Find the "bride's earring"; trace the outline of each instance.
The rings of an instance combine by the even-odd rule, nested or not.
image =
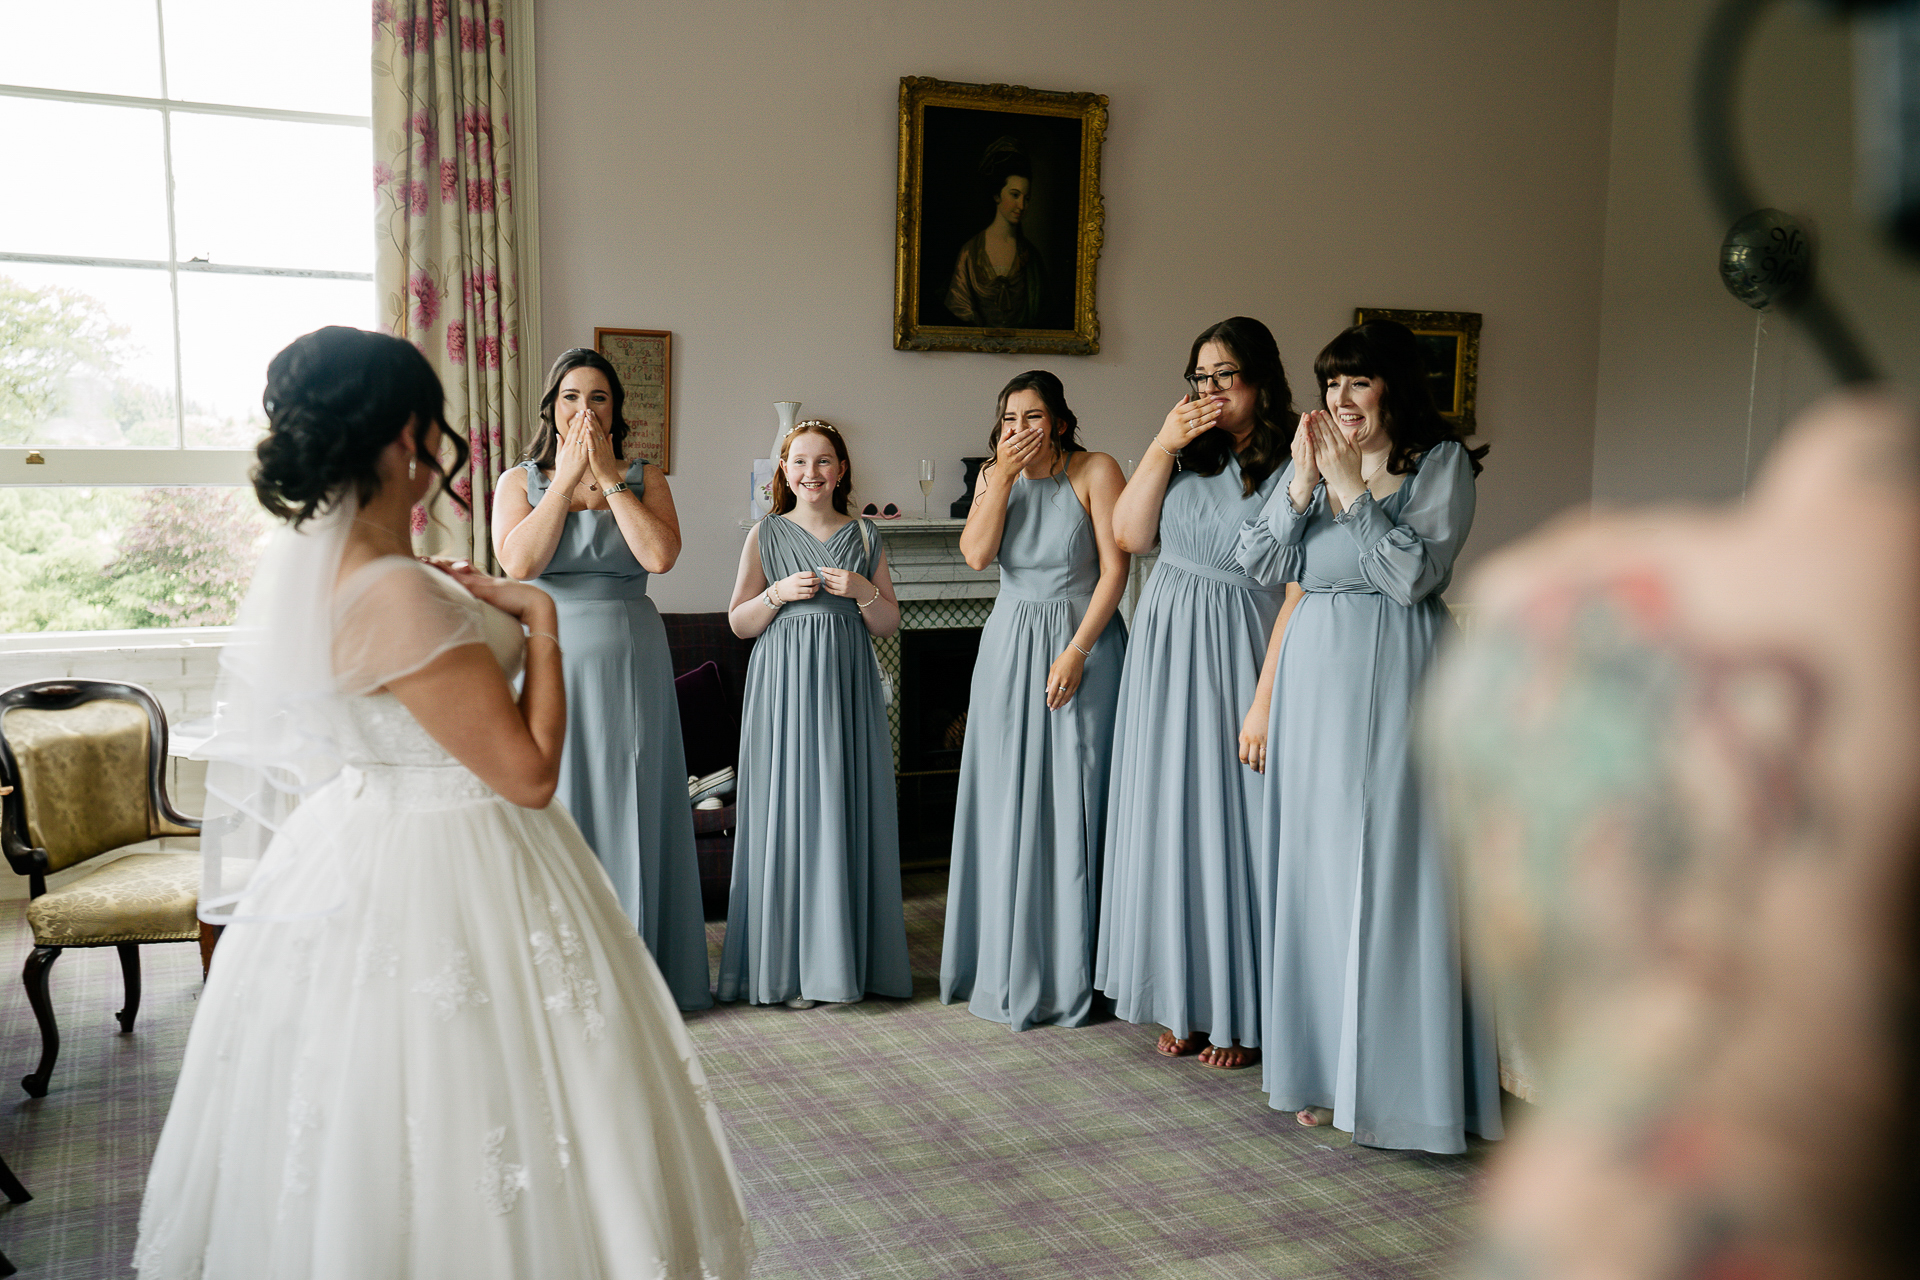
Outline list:
[[[409,480],[415,479],[417,474],[417,460],[410,457],[408,467]]]

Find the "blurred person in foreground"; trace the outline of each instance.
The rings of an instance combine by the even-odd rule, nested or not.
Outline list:
[[[1543,1107],[1496,1159],[1487,1191],[1483,1276],[1847,1277],[1914,1274],[1910,1214],[1916,1049],[1913,991],[1920,749],[1920,426],[1911,403],[1859,394],[1820,405],[1783,441],[1747,502],[1738,508],[1623,513],[1563,524],[1492,560],[1473,585],[1474,639],[1443,662],[1429,694],[1426,753],[1446,791],[1469,904],[1502,993],[1502,1014],[1544,1050]]]

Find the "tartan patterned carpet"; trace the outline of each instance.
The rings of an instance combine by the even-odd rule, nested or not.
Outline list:
[[[917,993],[911,1002],[884,1000],[804,1011],[727,1006],[687,1019],[726,1119],[761,1252],[754,1276],[771,1280],[871,1277],[1340,1277],[1363,1280],[1445,1275],[1469,1233],[1483,1147],[1456,1158],[1371,1151],[1267,1109],[1256,1071],[1220,1072],[1152,1053],[1153,1032],[1112,1021],[1077,1030],[1039,1028],[1017,1036],[936,999],[945,882],[943,872],[907,877],[907,917]],[[52,982],[64,1043],[48,1098],[28,1099],[16,1082],[38,1059],[38,1033],[16,977],[30,944],[19,904],[4,904],[0,920],[0,1150],[36,1200],[0,1209],[0,1245],[26,1276],[56,1280],[127,1277],[146,1165],[165,1113],[200,982],[196,948],[179,945],[145,949],[145,994],[135,1034],[118,1035],[119,967],[112,951],[69,953],[55,965]],[[716,965],[722,925],[708,926]]]

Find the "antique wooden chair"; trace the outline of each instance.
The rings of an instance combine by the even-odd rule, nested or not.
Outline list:
[[[117,1015],[123,1034],[132,1030],[141,995],[139,946],[147,942],[202,942],[203,963],[210,947],[196,915],[201,855],[183,852],[129,854],[50,892],[46,877],[158,836],[197,836],[201,822],[175,812],[166,794],[167,723],[153,695],[137,685],[78,679],[32,682],[0,693],[0,785],[12,785],[13,794],[0,796],[0,849],[15,872],[28,877],[31,899],[26,912],[36,943],[22,974],[42,1034],[43,1052],[37,1069],[21,1081],[30,1096],[44,1097],[59,1048],[59,1035],[48,991],[48,970],[66,948],[115,946],[120,954],[126,1002]]]

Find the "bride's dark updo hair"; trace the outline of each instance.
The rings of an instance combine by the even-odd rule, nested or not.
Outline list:
[[[444,389],[422,352],[403,339],[348,327],[329,326],[297,338],[270,361],[262,402],[269,421],[268,434],[256,448],[258,461],[250,474],[258,500],[270,513],[296,526],[331,507],[350,490],[363,506],[378,491],[377,459],[409,422],[416,422],[415,454],[418,462],[440,476],[440,490],[464,510],[470,506],[452,486],[451,476],[464,472],[470,455],[466,441],[444,421]],[[429,424],[437,425],[453,456],[448,467],[428,448]]]

